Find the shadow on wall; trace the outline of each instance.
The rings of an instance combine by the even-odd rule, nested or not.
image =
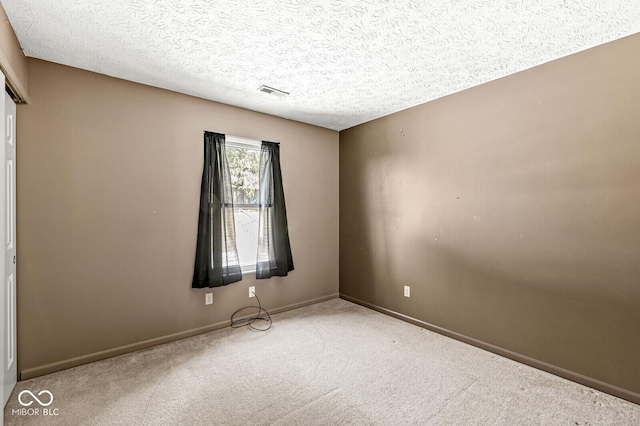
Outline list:
[[[341,146],[341,169],[348,166],[350,179],[341,181],[341,259],[349,259],[340,268],[341,293],[515,352],[607,382],[613,377],[626,377],[628,384],[640,383],[640,372],[627,372],[640,348],[638,340],[624,333],[632,322],[640,325],[640,266],[637,242],[640,237],[640,201],[628,197],[635,192],[635,170],[640,169],[639,159],[623,150],[604,150],[577,139],[557,148],[542,150],[526,141],[503,144],[489,151],[476,149],[471,155],[462,153],[468,141],[436,141],[429,145],[413,139],[411,149],[403,147],[402,135],[392,138],[387,136],[382,142],[355,140]],[[412,285],[411,299],[402,297],[402,286]]]
[[[355,276],[351,276],[353,269],[341,269],[340,281],[356,287],[359,294],[368,294],[376,300],[390,298],[393,291],[388,284],[395,282],[406,266],[406,261],[412,261],[412,256],[399,256],[397,242],[414,237],[416,227],[424,218],[419,208],[401,208],[408,203],[413,205],[413,200],[424,198],[424,189],[415,186],[415,178],[408,173],[404,173],[406,164],[412,161],[411,157],[399,150],[402,145],[404,133],[392,136],[386,134],[381,143],[363,141],[362,146],[367,146],[365,158],[350,162],[346,153],[341,150],[341,167],[349,167],[351,176],[358,176],[358,180],[341,181],[341,194],[349,194],[347,198],[341,198],[340,204],[341,214],[341,239],[358,242],[357,247],[353,244],[348,247],[341,245],[340,250],[347,249],[357,265],[362,265]]]

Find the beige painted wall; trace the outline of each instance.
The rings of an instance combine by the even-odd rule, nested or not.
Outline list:
[[[1,3],[0,6],[0,66],[6,77],[8,83],[14,92],[23,100],[28,100],[27,87],[27,75],[26,58],[23,53],[17,38],[14,32],[7,15]]]
[[[272,310],[338,296],[338,136],[337,132],[30,58],[28,64],[31,104],[18,107],[18,313],[19,369],[25,378],[144,346],[136,343],[175,334],[179,337],[228,320],[234,310],[256,300],[247,298],[248,286],[255,285],[264,307]],[[295,269],[288,277],[257,281],[248,276],[241,282],[213,290],[214,305],[204,306],[205,290],[190,289],[196,241],[204,130],[280,142],[283,176]]]
[[[640,330],[640,55],[640,35],[635,35],[340,132],[340,292],[344,295],[474,339],[574,374],[586,376],[640,401]],[[411,285],[411,298],[403,298],[403,285]]]

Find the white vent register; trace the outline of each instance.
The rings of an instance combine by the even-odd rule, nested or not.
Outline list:
[[[262,85],[258,90],[265,93],[279,97],[285,97],[289,95],[289,93],[281,90],[277,89],[264,85]]]

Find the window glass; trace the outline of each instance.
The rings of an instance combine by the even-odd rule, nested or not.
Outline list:
[[[249,148],[243,147],[234,147],[232,143],[228,143],[226,151],[234,194],[234,213],[236,232],[236,243],[240,262],[243,272],[254,271],[256,262],[258,238],[258,210],[257,206],[259,185],[258,173],[260,152],[259,146]]]
[[[258,195],[258,173],[260,152],[256,149],[252,149],[231,147],[227,147],[227,158],[231,173],[231,178],[234,191],[234,204],[242,205],[243,204],[256,204]]]

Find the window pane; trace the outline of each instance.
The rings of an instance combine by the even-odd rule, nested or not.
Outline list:
[[[244,270],[254,270],[257,257],[258,221],[258,208],[236,208],[234,213],[236,229],[236,242],[240,264]]]
[[[260,151],[240,148],[231,148],[227,147],[227,158],[231,173],[232,184],[234,191],[234,204],[256,204],[257,202],[259,181],[258,180]]]
[[[257,253],[258,225],[258,210],[257,206],[259,185],[259,160],[260,154],[259,147],[252,149],[231,147],[227,146],[226,152],[229,165],[234,196],[235,211],[234,212],[236,232],[236,242],[240,264],[245,271],[255,269]]]

